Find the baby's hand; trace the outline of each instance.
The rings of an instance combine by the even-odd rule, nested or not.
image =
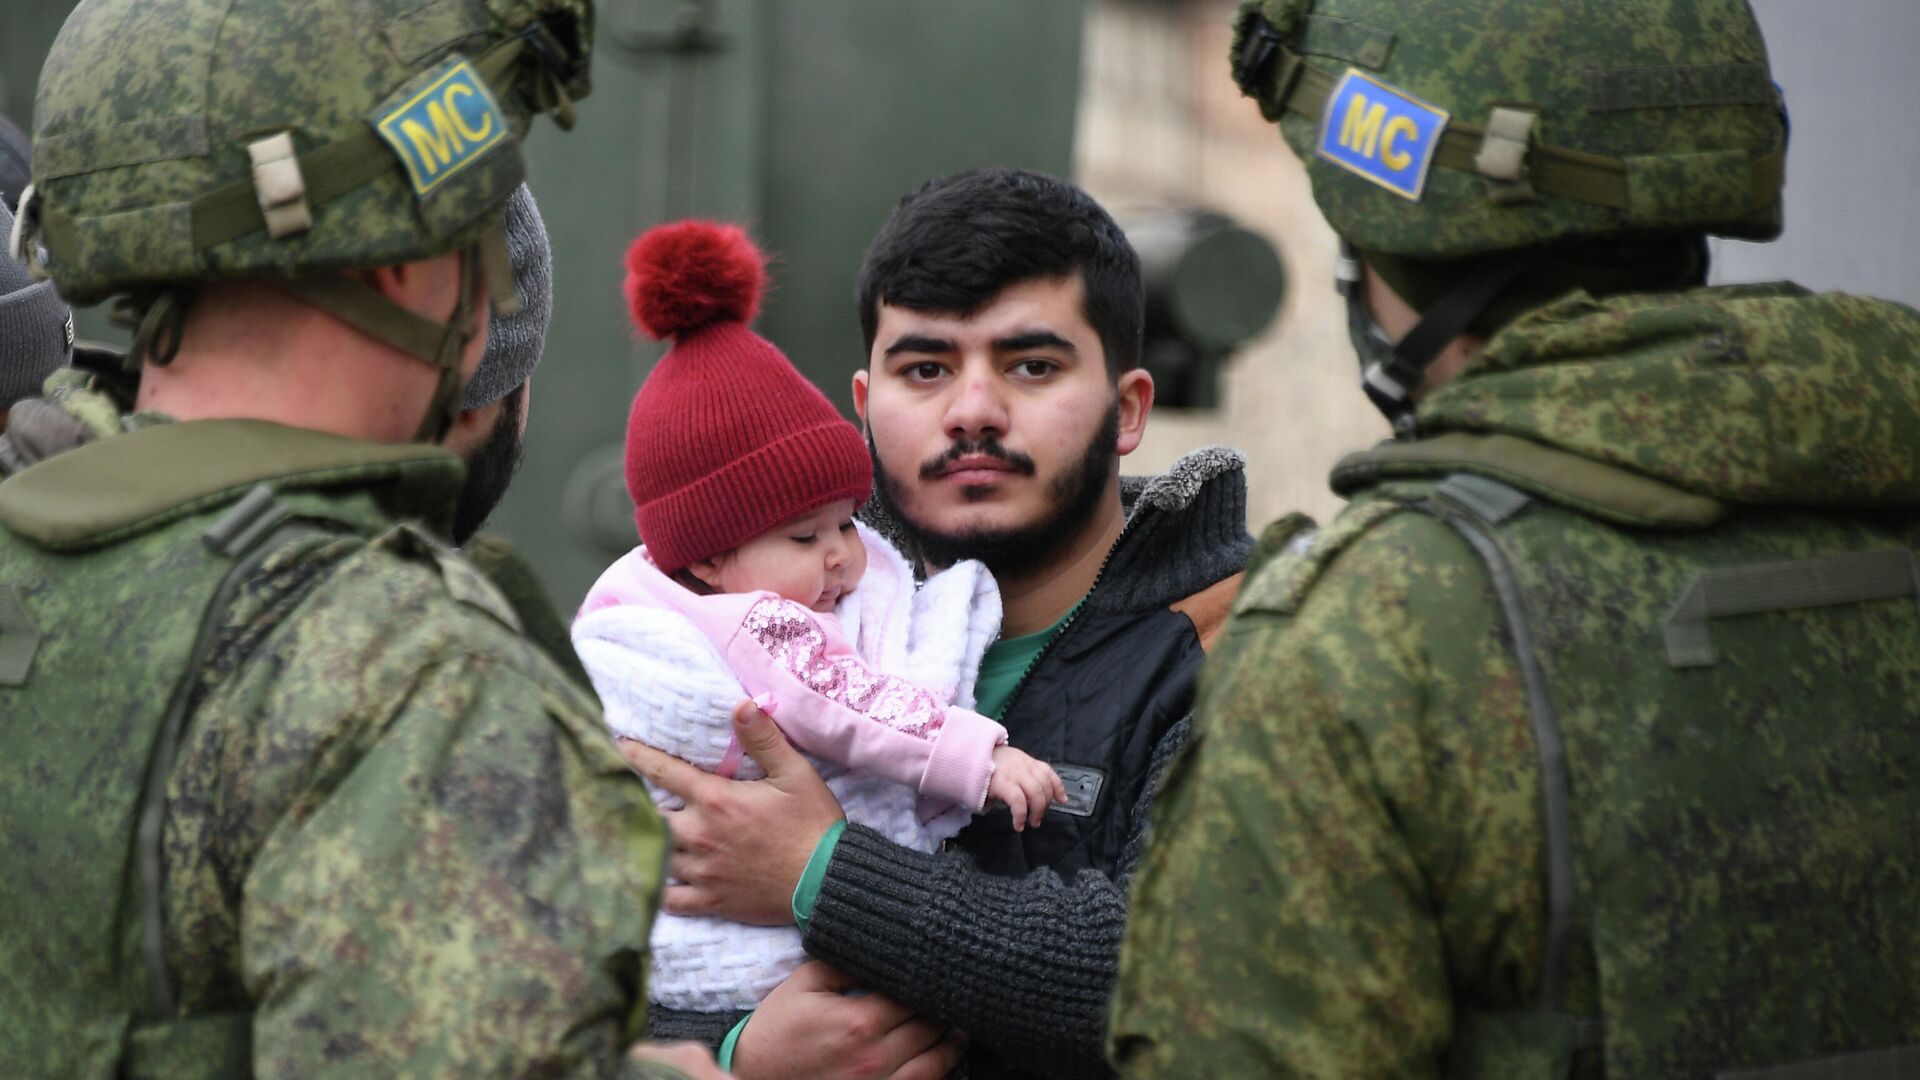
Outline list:
[[[989,799],[1006,804],[1010,809],[1015,832],[1023,831],[1028,825],[1039,827],[1049,803],[1064,803],[1066,799],[1063,783],[1051,767],[1010,746],[1002,745],[993,752],[994,771],[989,783],[988,792]]]

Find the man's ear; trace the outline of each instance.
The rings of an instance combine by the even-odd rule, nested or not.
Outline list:
[[[401,307],[434,319],[445,319],[457,304],[461,276],[460,269],[464,254],[456,252],[401,264],[344,272],[347,276],[361,280]]]
[[[870,373],[864,368],[855,371],[852,377],[851,386],[854,408],[863,428],[867,427],[867,401],[870,382]]]
[[[1129,454],[1138,447],[1144,436],[1154,399],[1155,388],[1151,374],[1145,368],[1137,368],[1121,374],[1117,384],[1117,406],[1119,413],[1117,452],[1123,456]]]
[[[475,450],[490,436],[499,422],[505,407],[506,398],[479,407],[461,410],[456,414],[453,425],[441,441],[441,445],[463,457]]]
[[[395,265],[371,268],[343,271],[344,276],[358,279],[377,291],[388,300],[404,304],[410,282],[412,266],[408,265]]]

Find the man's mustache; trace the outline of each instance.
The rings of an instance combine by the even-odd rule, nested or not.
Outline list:
[[[961,458],[971,456],[982,456],[996,459],[1022,475],[1034,475],[1036,467],[1032,459],[1023,453],[1006,450],[990,435],[977,440],[958,440],[948,450],[924,463],[919,470],[919,477],[924,480],[933,480]]]

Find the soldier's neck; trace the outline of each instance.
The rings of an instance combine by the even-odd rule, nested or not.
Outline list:
[[[166,366],[145,365],[136,407],[184,420],[256,419],[377,442],[411,441],[430,402],[436,380],[431,368],[368,339],[323,313],[287,300],[283,305],[275,289],[246,306],[196,304],[190,312],[178,355]]]

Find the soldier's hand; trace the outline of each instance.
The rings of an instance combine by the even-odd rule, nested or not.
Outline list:
[[[690,1041],[660,1044],[644,1043],[635,1045],[630,1052],[630,1059],[647,1067],[639,1070],[639,1076],[648,1080],[725,1080],[728,1074],[719,1069],[711,1052],[704,1046]]]
[[[964,1050],[964,1037],[952,1029],[921,1019],[904,1006],[880,994],[845,996],[855,987],[850,977],[819,961],[807,961],[761,1002],[737,1042],[731,1064],[733,1076],[750,1080],[783,1080],[787,1078],[921,1080],[941,1080],[957,1065]]]
[[[685,809],[664,812],[673,838],[668,873],[682,884],[668,886],[663,900],[666,910],[678,914],[715,916],[737,922],[762,925],[793,925],[792,894],[818,841],[843,814],[832,792],[766,715],[750,701],[742,701],[733,712],[734,729],[744,749],[768,774],[763,780],[739,781],[720,778],[643,744],[621,739],[621,748],[630,763],[650,781],[685,800]]]

